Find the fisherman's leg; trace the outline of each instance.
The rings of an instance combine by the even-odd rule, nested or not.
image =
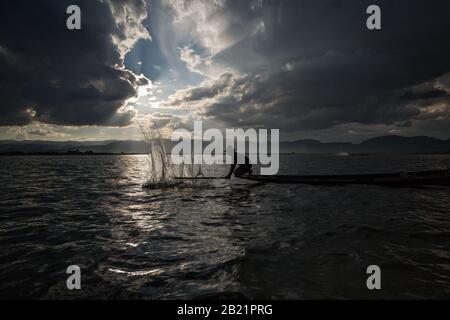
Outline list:
[[[251,175],[252,173],[252,166],[250,165],[241,165],[236,169],[234,173],[235,173],[235,177],[239,177],[243,176],[247,174]]]

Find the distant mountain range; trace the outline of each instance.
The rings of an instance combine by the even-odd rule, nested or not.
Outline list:
[[[445,154],[450,153],[450,140],[442,140],[425,136],[407,137],[393,136],[384,136],[370,139],[358,144],[346,143],[324,143],[314,140],[302,140],[291,142],[281,144],[280,149],[284,152],[307,153],[342,153],[357,154],[366,153],[370,154],[379,153],[395,153],[399,154],[426,153],[431,154],[435,153],[440,154]]]
[[[70,141],[66,142],[46,141],[0,141],[0,153],[27,153],[25,154],[34,153],[64,153],[76,151],[79,152],[107,153],[119,154],[123,153],[128,154],[145,154],[149,152],[149,145],[142,141],[127,140],[121,141],[110,140],[108,141],[96,141],[82,142]]]
[[[340,153],[359,154],[393,153],[402,154],[422,153],[435,154],[450,154],[450,140],[442,140],[424,136],[412,137],[390,136],[383,136],[364,141],[358,144],[348,143],[324,143],[314,140],[301,140],[290,142],[280,142],[280,153],[336,154]],[[108,141],[72,142],[32,141],[0,141],[0,154],[6,154],[23,153],[27,154],[40,153],[58,153],[77,152],[127,154],[145,154],[149,152],[149,145],[142,141],[134,141],[130,140],[120,141],[110,140]],[[167,151],[175,144],[166,139]]]

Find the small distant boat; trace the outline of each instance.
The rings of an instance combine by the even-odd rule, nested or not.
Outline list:
[[[350,154],[346,152],[339,152],[333,155],[343,157],[350,156]]]
[[[433,171],[411,172],[399,173],[377,174],[353,175],[314,175],[292,176],[287,175],[267,176],[261,176],[257,175],[249,176],[243,176],[238,178],[264,183],[291,184],[324,185],[332,186],[335,185],[374,185],[398,187],[421,186],[431,185],[450,186],[450,170],[435,170]]]

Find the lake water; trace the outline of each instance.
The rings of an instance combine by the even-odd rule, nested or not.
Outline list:
[[[206,182],[174,188],[149,190],[141,187],[148,169],[146,156],[31,157],[0,157],[0,298],[69,299],[78,298],[153,299],[246,298],[301,299],[340,298],[371,299],[450,298],[450,188],[437,187],[400,189],[370,186],[319,187],[295,185],[264,185],[235,180]],[[450,156],[368,156],[344,157],[315,155],[291,155],[281,157],[282,173],[299,174],[325,174],[404,171],[446,168],[450,163]],[[66,267],[77,264],[82,269],[82,291],[71,292],[66,289]],[[382,270],[382,291],[369,291],[366,286],[366,267],[377,264]],[[209,168],[208,174],[222,175],[226,168]]]

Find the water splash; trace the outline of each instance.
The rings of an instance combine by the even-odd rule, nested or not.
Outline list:
[[[187,183],[191,185],[196,183],[196,181],[183,181],[176,178],[193,177],[198,177],[203,176],[201,166],[183,164],[179,165],[174,165],[171,160],[171,157],[167,150],[163,137],[160,130],[151,125],[145,129],[142,125],[141,129],[145,142],[149,145],[148,166],[148,172],[143,187],[156,189],[173,187],[183,185]]]

